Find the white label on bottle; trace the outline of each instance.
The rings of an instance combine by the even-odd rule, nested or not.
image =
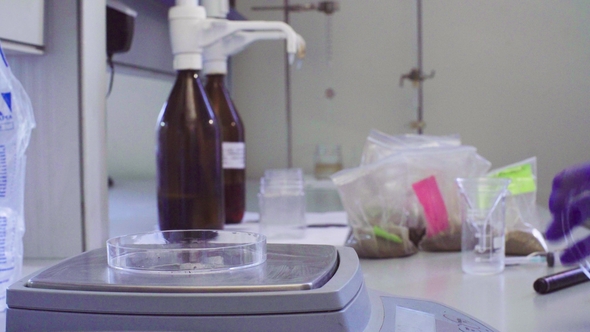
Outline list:
[[[245,169],[245,142],[222,142],[222,161],[223,169]]]

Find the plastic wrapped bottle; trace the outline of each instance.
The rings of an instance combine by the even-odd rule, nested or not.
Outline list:
[[[223,176],[221,165],[221,127],[210,105],[196,69],[184,69],[178,71],[177,79],[166,104],[164,106],[158,120],[157,137],[157,173],[159,224],[161,230],[201,229],[222,229],[225,221],[224,205]]]
[[[245,173],[245,154],[244,127],[241,119],[224,84],[225,75],[219,74],[209,74],[207,77],[207,83],[205,89],[209,98],[212,108],[220,123],[222,130],[222,162],[224,182],[226,223],[233,224],[241,222],[245,211],[246,180]]]
[[[25,151],[29,143],[31,132],[35,125],[32,107],[30,100],[19,81],[15,78],[10,69],[0,46],[0,184],[0,311],[5,310],[6,288],[20,277],[23,260],[23,247],[22,238],[25,232],[24,211],[24,195],[26,158]]]

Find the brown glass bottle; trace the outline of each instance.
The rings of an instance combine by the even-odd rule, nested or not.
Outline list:
[[[158,119],[157,138],[157,180],[159,225],[161,230],[200,229],[223,229],[225,219],[223,197],[223,175],[221,165],[221,128],[215,115],[212,110],[196,70],[180,70],[168,100]]]
[[[222,162],[224,182],[226,223],[231,224],[241,222],[245,211],[245,140],[244,127],[242,121],[224,84],[225,75],[219,74],[208,74],[207,79],[206,90],[211,106],[221,125],[222,131]]]

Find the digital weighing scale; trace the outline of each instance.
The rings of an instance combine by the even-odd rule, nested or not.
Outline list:
[[[497,331],[475,319],[443,305],[427,301],[400,298],[367,289],[364,283],[358,257],[352,248],[321,245],[267,244],[260,234],[225,231],[175,231],[147,233],[108,240],[107,247],[82,253],[20,280],[7,289],[7,331],[308,331],[419,331]],[[241,237],[238,241],[222,239],[226,236]]]

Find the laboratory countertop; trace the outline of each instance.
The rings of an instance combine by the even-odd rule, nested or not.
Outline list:
[[[590,283],[581,284],[544,295],[537,294],[532,287],[537,278],[565,270],[564,266],[549,267],[545,265],[531,265],[509,266],[500,274],[483,276],[468,275],[462,272],[460,253],[440,253],[420,252],[413,256],[396,259],[388,259],[360,260],[366,284],[370,288],[383,291],[396,296],[428,300],[444,304],[476,318],[494,327],[500,331],[538,332],[551,331],[590,331]]]
[[[476,276],[463,273],[461,269],[461,257],[459,252],[445,253],[420,252],[406,258],[382,259],[361,259],[361,266],[366,284],[369,288],[389,293],[396,296],[427,300],[446,305],[476,318],[501,331],[590,331],[590,282],[543,295],[537,294],[533,288],[533,283],[537,278],[567,269],[558,265],[552,268],[545,265],[531,265],[509,266],[500,274],[484,276]],[[155,195],[153,182],[134,182],[136,183],[119,184],[116,190],[111,191],[111,236],[122,235],[132,229],[137,232],[154,230],[156,217]],[[40,268],[54,264],[53,260],[25,260],[23,275],[29,274]],[[329,244],[336,244],[333,235],[337,230],[342,233],[344,228],[316,228],[313,232],[321,232],[331,239]],[[130,219],[131,224],[125,224],[125,219]],[[330,212],[325,215],[334,217]]]

